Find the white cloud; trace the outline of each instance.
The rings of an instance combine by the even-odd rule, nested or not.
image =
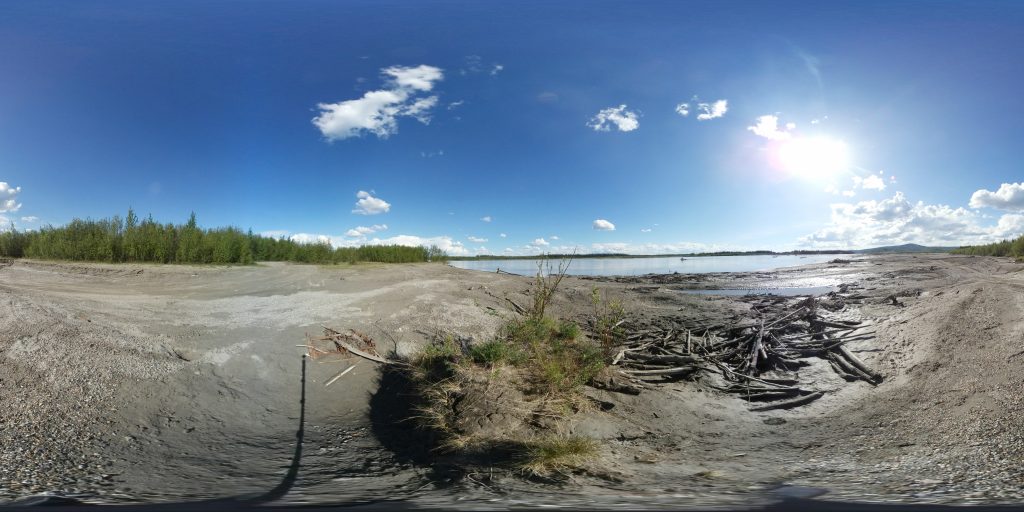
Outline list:
[[[468,236],[467,239],[472,242],[477,243],[485,243],[489,240],[485,238],[481,238],[473,236]]]
[[[480,220],[488,223],[492,221],[492,217],[490,216],[485,216],[480,219]]]
[[[464,104],[466,102],[463,100],[460,100],[449,103],[447,107],[447,110],[452,110]]]
[[[608,231],[615,231],[615,225],[607,220],[603,219],[595,219],[592,224],[593,229],[597,230]]]
[[[852,197],[856,195],[856,192],[853,190],[846,190],[841,192],[841,194],[845,197]]]
[[[641,255],[660,254],[672,254],[696,252],[705,252],[727,250],[743,250],[743,247],[735,246],[722,246],[714,244],[709,244],[690,242],[685,242],[658,244],[652,243],[637,244],[625,242],[611,242],[607,243],[594,243],[590,245],[593,252],[602,253],[621,253]]]
[[[36,222],[40,219],[39,218],[35,216],[25,216],[21,217],[22,222],[32,223]]]
[[[559,236],[553,235],[549,237],[551,238],[549,239],[554,240],[560,240]]]
[[[382,70],[390,88],[366,92],[361,98],[333,103],[318,103],[320,112],[312,121],[328,140],[340,140],[361,135],[366,131],[383,139],[398,132],[398,117],[412,117],[425,124],[430,123],[430,112],[437,104],[438,96],[418,97],[417,94],[432,90],[435,83],[443,79],[442,69],[431,66],[421,65],[414,67],[393,66]]]
[[[490,72],[490,75],[493,76],[497,75],[500,72],[504,70],[504,66],[500,64],[494,64]]]
[[[728,110],[728,102],[724,98],[711,103],[701,103],[697,104],[696,110],[700,112],[697,116],[697,120],[704,121],[719,118],[724,116]]]
[[[501,238],[505,238],[508,236],[504,233],[500,233],[499,235]]]
[[[352,237],[361,237],[381,231],[387,230],[388,226],[385,224],[376,224],[368,227],[358,226],[347,231],[345,236]]]
[[[840,203],[831,205],[831,220],[828,226],[799,240],[804,245],[827,248],[860,248],[909,243],[938,246],[952,246],[993,242],[1007,237],[1020,235],[1024,228],[1024,215],[1007,214],[1002,216],[994,226],[981,225],[982,216],[967,209],[938,204],[912,203],[900,192],[896,192],[891,198],[879,201],[871,200],[854,203]]]
[[[652,229],[650,228],[642,228],[640,231],[644,233],[648,233],[652,231]]]
[[[391,205],[382,199],[372,196],[369,192],[363,191],[358,191],[357,196],[356,208],[351,212],[362,215],[374,215],[389,212]]]
[[[288,236],[290,240],[295,242],[304,244],[317,243],[323,243],[330,244],[336,247],[338,246],[335,239],[329,236],[325,235],[302,233],[298,233]]]
[[[421,65],[414,67],[391,66],[382,70],[383,74],[391,77],[393,84],[399,88],[406,89],[411,89],[419,91],[429,91],[433,89],[435,82],[443,80],[443,71],[439,68],[427,65]]]
[[[0,182],[0,213],[11,212],[17,212],[23,204],[17,202],[17,196],[21,191],[21,187],[12,187],[6,182]]]
[[[353,239],[342,236],[302,233],[296,233],[288,238],[299,243],[326,243],[336,248],[341,247],[356,247],[366,245],[390,245],[421,246],[428,247],[432,245],[436,245],[450,255],[457,256],[471,255],[470,251],[460,242],[446,236],[423,237],[412,235],[400,235],[384,238]]]
[[[290,232],[286,230],[269,230],[260,232],[260,236],[264,237],[277,239],[288,236]]]
[[[975,208],[988,207],[1008,211],[1024,211],[1024,182],[1020,183],[1002,183],[998,190],[994,192],[984,189],[980,189],[973,193],[970,199],[969,206]],[[0,182],[0,186],[5,185]]]
[[[627,105],[623,104],[618,107],[612,107],[601,110],[586,125],[597,131],[610,131],[613,124],[620,132],[630,132],[639,128],[638,113],[627,110]]]
[[[675,112],[681,116],[686,117],[690,114],[690,107],[689,103],[680,103],[675,107]]]
[[[877,175],[872,174],[864,178],[857,176],[853,176],[854,188],[859,187],[865,189],[877,190],[881,191],[886,189],[886,184],[884,180]]]
[[[772,140],[785,140],[791,138],[791,133],[779,129],[778,123],[779,121],[778,117],[773,115],[763,115],[758,117],[755,125],[748,126],[747,129],[757,135]]]
[[[538,247],[548,246],[551,244],[543,238],[536,238],[532,243],[532,245]]]

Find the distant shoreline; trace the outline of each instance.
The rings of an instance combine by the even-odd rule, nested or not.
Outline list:
[[[670,254],[638,255],[618,253],[573,254],[551,254],[507,256],[499,255],[457,256],[449,256],[449,261],[509,260],[558,259],[570,258],[577,259],[585,258],[592,259],[596,258],[607,259],[663,258],[668,257],[707,257],[730,256],[749,256],[770,255],[774,256],[789,255],[826,255],[855,254],[863,251],[849,250],[797,250],[780,252],[772,251],[726,251],[702,253],[682,253]]]
[[[782,251],[761,250],[749,251],[724,251],[693,253],[682,253],[647,255],[636,255],[620,253],[570,254],[547,254],[510,256],[496,255],[461,256],[449,256],[447,260],[454,261],[518,260],[581,258],[608,258],[612,259],[681,257],[686,258],[726,256],[772,256],[795,255],[831,255],[854,254],[909,253],[948,253],[957,249],[956,247],[932,247],[915,244],[904,244],[896,246],[887,246],[863,249],[829,250],[804,250]]]

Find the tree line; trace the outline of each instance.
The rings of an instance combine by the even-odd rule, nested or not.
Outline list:
[[[1014,257],[1018,259],[1024,259],[1024,235],[1013,240],[1005,240],[991,244],[960,247],[951,251],[954,254],[972,255]]]
[[[62,227],[47,226],[38,230],[20,231],[13,228],[0,233],[0,257],[121,263],[126,262],[141,262],[195,264],[251,264],[257,261],[283,261],[324,264],[368,262],[401,263],[444,261],[448,255],[436,246],[369,245],[333,248],[328,242],[302,243],[285,238],[266,237],[232,227],[205,229],[198,226],[194,212],[185,224],[158,223],[151,216],[141,220],[130,208],[125,219],[118,216],[97,220],[76,218]]]

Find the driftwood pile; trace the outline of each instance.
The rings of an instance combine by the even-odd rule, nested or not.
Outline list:
[[[308,358],[315,360],[324,356],[337,355],[346,356],[352,354],[378,363],[387,364],[391,362],[380,355],[372,338],[364,333],[354,330],[350,330],[346,333],[324,326],[324,334],[318,337],[306,336],[306,343],[298,346],[306,348]]]
[[[873,335],[860,322],[827,320],[820,315],[819,299],[812,297],[795,301],[780,297],[771,299],[754,309],[758,318],[732,326],[714,326],[693,330],[679,326],[638,328],[627,332],[626,343],[612,360],[631,381],[636,384],[696,379],[702,371],[721,375],[725,385],[715,386],[720,390],[759,404],[751,410],[787,409],[810,403],[824,395],[824,391],[810,389],[800,379],[799,369],[809,364],[809,358],[825,359],[840,377],[849,381],[862,380],[876,386],[883,378],[852,354],[845,346],[849,342],[870,339]]]

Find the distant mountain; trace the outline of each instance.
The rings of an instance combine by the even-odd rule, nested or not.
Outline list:
[[[880,253],[932,253],[949,252],[957,247],[932,247],[909,243],[907,244],[892,246],[886,246],[860,250],[854,252],[871,254]]]

